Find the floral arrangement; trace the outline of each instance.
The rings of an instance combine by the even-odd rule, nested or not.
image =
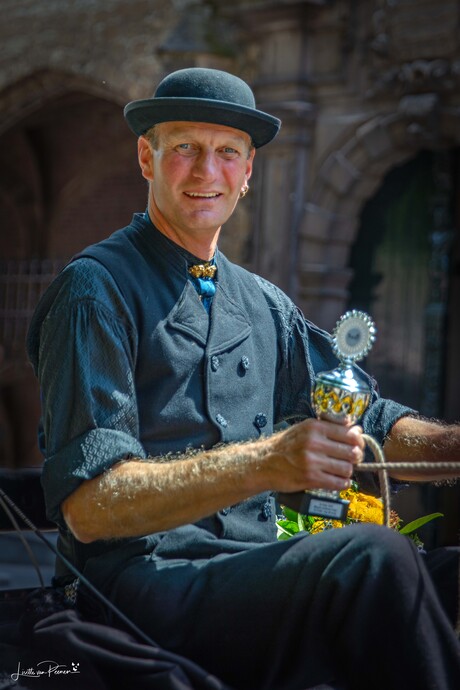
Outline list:
[[[281,506],[282,513],[277,520],[278,534],[278,540],[285,540],[303,531],[313,534],[335,528],[342,528],[350,524],[361,522],[367,522],[384,525],[384,512],[382,499],[359,492],[357,483],[353,482],[349,489],[340,492],[340,497],[349,501],[348,514],[345,522],[319,517],[303,515],[285,506]],[[423,543],[418,536],[417,530],[425,524],[438,517],[442,517],[443,513],[433,513],[417,519],[403,526],[402,521],[396,511],[392,510],[390,514],[390,527],[407,536],[413,540],[419,549],[423,549]]]

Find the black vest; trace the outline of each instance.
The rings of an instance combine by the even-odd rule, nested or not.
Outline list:
[[[130,226],[115,233],[109,238],[84,250],[76,257],[92,257],[104,265],[114,278],[128,306],[136,332],[132,338],[135,382],[140,422],[140,441],[148,453],[154,456],[171,452],[182,452],[188,448],[210,447],[220,442],[229,442],[258,438],[261,433],[271,433],[273,429],[273,401],[278,352],[276,328],[264,295],[253,275],[228,261],[221,253],[217,253],[217,288],[209,318],[193,285],[188,278],[186,257],[175,245],[160,233],[140,214],[136,214]]]
[[[154,457],[200,447],[209,448],[217,444],[258,438],[273,431],[274,397],[278,357],[277,329],[262,289],[252,274],[230,262],[217,251],[217,287],[209,317],[188,275],[187,255],[160,233],[140,214],[135,214],[132,223],[101,242],[82,251],[73,260],[85,257],[97,260],[110,272],[124,298],[132,319],[131,343],[139,419],[139,439],[148,454]],[[89,557],[89,574],[96,580],[104,573],[114,572],[130,556],[153,550],[158,557],[202,557],[245,550],[257,544],[276,540],[275,504],[271,493],[265,492],[191,525],[133,540],[85,545],[79,543],[68,533],[61,537],[74,561],[83,569]]]

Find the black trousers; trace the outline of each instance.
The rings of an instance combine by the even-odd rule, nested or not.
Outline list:
[[[116,579],[109,594],[113,601],[158,643],[193,660],[233,687],[242,690],[302,690],[315,685],[334,681],[354,690],[458,690],[460,686],[460,645],[451,623],[456,619],[458,603],[458,550],[454,549],[423,558],[408,539],[387,528],[363,524],[266,545],[233,555],[221,555],[205,561],[175,560],[158,562],[154,557],[135,558]]]

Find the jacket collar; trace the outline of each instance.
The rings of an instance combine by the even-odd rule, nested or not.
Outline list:
[[[217,249],[215,259],[218,268],[216,284],[216,289],[210,315],[205,310],[195,289],[188,276],[188,266],[201,261],[189,252],[176,244],[160,232],[145,215],[139,213],[134,216],[133,223],[152,257],[160,255],[177,275],[182,277],[184,288],[178,300],[166,319],[168,326],[193,338],[206,348],[209,355],[223,351],[240,343],[248,337],[252,329],[249,318],[243,307],[233,299],[234,287],[235,276],[232,265]]]

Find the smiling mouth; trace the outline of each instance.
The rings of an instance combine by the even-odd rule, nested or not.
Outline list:
[[[221,196],[221,194],[217,192],[204,193],[196,192],[184,192],[187,196],[192,198],[207,199],[212,199]]]

